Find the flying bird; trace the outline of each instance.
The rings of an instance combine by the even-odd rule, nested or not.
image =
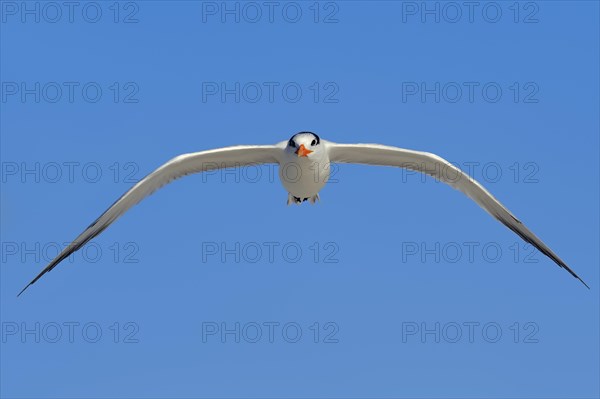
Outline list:
[[[278,164],[280,180],[288,193],[287,204],[300,204],[306,201],[314,204],[319,198],[319,191],[325,186],[330,174],[330,163],[347,163],[399,167],[424,173],[451,186],[465,194],[491,215],[563,268],[589,288],[583,280],[543,242],[478,182],[447,161],[435,154],[376,144],[342,144],[321,140],[317,134],[310,132],[299,132],[287,140],[274,145],[241,145],[180,155],[172,159],[145,177],[128,190],[62,251],[20,292],[18,296],[66,258],[102,232],[132,207],[165,185],[178,178],[191,174],[220,169],[262,164]]]

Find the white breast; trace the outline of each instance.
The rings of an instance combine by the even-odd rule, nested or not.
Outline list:
[[[279,174],[280,180],[287,191],[294,196],[300,198],[309,198],[315,195],[321,190],[328,180],[330,175],[330,164],[328,158],[325,156],[317,158],[305,157],[299,157],[292,153],[285,156],[284,160],[280,163]]]

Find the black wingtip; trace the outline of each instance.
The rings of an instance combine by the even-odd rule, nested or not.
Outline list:
[[[31,282],[23,288],[19,293],[17,296],[17,298],[29,287],[34,283],[32,282]]]
[[[586,288],[591,289],[580,277],[576,276],[576,277]]]
[[[582,283],[586,288],[591,289],[583,280],[581,277],[580,277],[571,269],[565,264],[562,262],[558,264],[568,271],[571,275]]]
[[[583,280],[581,277],[580,277],[571,269],[565,264],[561,260],[561,263],[559,263],[560,266],[568,271],[572,276],[580,281],[586,288],[591,289]]]

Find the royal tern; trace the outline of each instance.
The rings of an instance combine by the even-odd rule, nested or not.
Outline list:
[[[376,144],[342,144],[321,140],[317,134],[310,132],[299,132],[289,139],[274,145],[241,145],[180,155],[172,159],[142,179],[117,200],[54,259],[20,292],[18,296],[63,260],[98,235],[133,206],[169,182],[186,175],[220,169],[262,164],[278,164],[280,181],[288,192],[288,203],[300,204],[307,200],[314,204],[319,198],[318,194],[328,180],[330,173],[330,163],[348,163],[399,167],[427,174],[466,194],[482,208],[579,280],[588,288],[587,284],[545,244],[479,183],[439,156],[429,153]]]

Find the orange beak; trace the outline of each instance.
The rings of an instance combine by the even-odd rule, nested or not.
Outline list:
[[[304,145],[302,144],[301,144],[298,150],[295,152],[298,156],[299,157],[305,157],[309,154],[313,152],[313,151],[306,149]]]

